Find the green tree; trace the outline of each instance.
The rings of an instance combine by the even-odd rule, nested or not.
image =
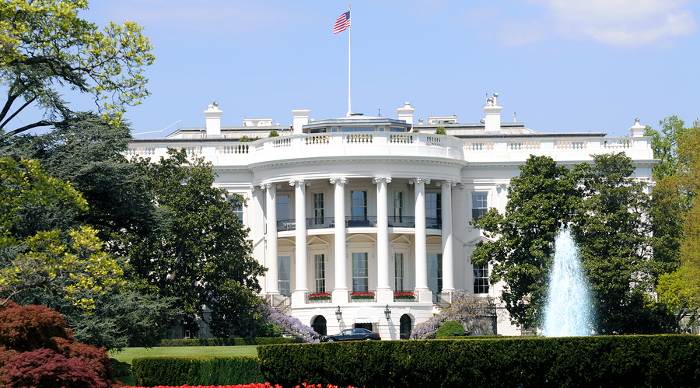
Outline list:
[[[659,281],[658,290],[660,300],[668,305],[680,326],[695,326],[698,322],[698,314],[700,310],[700,201],[698,195],[700,188],[700,125],[686,130],[680,138],[678,150],[679,158],[679,167],[675,176],[680,191],[687,196],[690,202],[690,209],[683,214],[683,231],[679,246],[680,266],[675,272],[662,275]]]
[[[131,21],[123,24],[108,23],[102,30],[97,25],[79,17],[79,12],[88,9],[88,0],[6,0],[0,3],[0,84],[7,86],[5,101],[0,100],[0,132],[12,135],[22,133],[33,128],[52,126],[72,117],[73,112],[61,93],[68,89],[91,97],[100,111],[112,118],[113,123],[119,122],[126,106],[138,104],[147,94],[144,69],[154,61],[151,44],[141,33],[141,27]],[[14,120],[28,107],[33,105],[45,112],[41,119],[13,125]]]
[[[84,226],[77,229],[70,230],[64,238],[59,230],[41,231],[25,240],[26,250],[18,255],[7,265],[0,270],[0,293],[23,304],[38,304],[53,305],[62,304],[61,299],[72,307],[88,313],[94,310],[96,298],[111,292],[124,283],[123,270],[114,258],[102,250],[102,243],[96,235],[96,231],[90,227]]]
[[[556,234],[567,222],[577,202],[578,195],[568,170],[562,166],[558,166],[552,158],[544,156],[531,156],[520,169],[520,175],[512,179],[508,193],[508,202],[504,216],[492,209],[474,224],[483,229],[486,239],[478,244],[471,260],[476,264],[493,263],[492,282],[504,281],[505,285],[502,298],[513,320],[525,328],[535,328],[539,324],[546,294],[547,276],[553,257],[553,244]]]
[[[661,128],[660,132],[648,126],[645,131],[645,135],[651,137],[651,144],[655,159],[660,160],[653,168],[654,179],[659,180],[675,174],[678,168],[678,145],[679,139],[685,131],[684,121],[677,116],[673,115],[665,118],[659,122]]]
[[[46,174],[41,168],[37,161],[4,157],[0,157],[0,220],[0,249],[4,249],[15,245],[24,239],[33,235],[38,231],[47,231],[55,229],[67,229],[77,225],[76,219],[87,210],[87,202],[83,197],[73,186],[66,182]]]
[[[572,173],[578,178],[578,185],[583,189],[583,198],[574,217],[573,228],[574,236],[579,246],[582,260],[593,293],[598,333],[657,332],[667,330],[665,317],[661,308],[652,302],[649,293],[653,290],[654,280],[651,275],[650,267],[653,261],[649,238],[650,229],[649,218],[649,197],[645,192],[645,184],[633,178],[635,168],[630,158],[623,153],[607,155],[596,155],[592,164],[579,164]]]
[[[205,317],[204,305],[218,309],[213,315],[229,319],[242,316],[242,311],[255,308],[252,295],[260,291],[257,278],[263,274],[265,269],[252,256],[252,246],[247,237],[247,230],[235,214],[234,207],[225,190],[214,187],[214,174],[211,165],[200,159],[190,161],[184,152],[171,150],[168,157],[149,165],[149,175],[157,203],[156,216],[159,221],[157,229],[147,236],[135,236],[129,243],[129,255],[134,271],[159,289],[163,296],[179,298],[179,306],[192,330],[198,330],[194,324],[196,316]]]

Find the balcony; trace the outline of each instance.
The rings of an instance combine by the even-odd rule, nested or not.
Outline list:
[[[362,227],[377,227],[377,217],[373,216],[364,216],[360,217],[352,216],[346,216],[345,223],[345,228]],[[332,217],[311,217],[306,219],[306,225],[307,229],[326,229],[335,227],[335,219]],[[388,216],[388,227],[411,228],[415,228],[415,217],[411,216]],[[283,231],[292,231],[296,229],[296,221],[292,219],[277,220],[277,228],[278,232]],[[436,218],[426,217],[426,229],[441,229],[442,225],[440,218]]]

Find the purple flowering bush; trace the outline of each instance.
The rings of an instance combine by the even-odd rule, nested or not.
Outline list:
[[[267,319],[271,323],[277,326],[284,332],[298,338],[307,343],[318,343],[320,340],[320,335],[314,331],[311,327],[305,325],[298,319],[288,315],[276,308],[266,303],[261,304],[262,313]]]
[[[495,304],[493,298],[475,296],[462,291],[457,291],[452,294],[452,301],[450,305],[442,309],[440,313],[434,316],[428,320],[415,326],[411,334],[411,338],[416,339],[425,339],[434,338],[439,327],[446,321],[456,321],[461,323],[465,329],[466,335],[491,335],[495,334],[494,326],[495,322]]]

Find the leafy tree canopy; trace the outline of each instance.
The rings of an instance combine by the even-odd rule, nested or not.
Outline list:
[[[79,12],[88,9],[88,0],[7,0],[0,3],[0,83],[6,86],[6,96],[0,103],[0,131],[12,135],[19,134],[34,128],[52,126],[72,117],[73,111],[68,103],[62,98],[62,92],[69,90],[91,96],[99,111],[110,117],[113,123],[119,122],[126,106],[138,104],[148,93],[143,69],[154,61],[151,43],[142,35],[140,26],[132,21],[123,24],[109,23],[104,29],[80,17]],[[24,125],[12,123],[28,107],[34,105],[45,112],[42,119]]]
[[[504,280],[505,284],[502,298],[514,321],[525,327],[536,327],[541,317],[541,307],[546,296],[547,275],[552,262],[554,239],[561,227],[565,225],[576,204],[577,195],[572,178],[565,167],[558,166],[552,158],[544,156],[531,156],[521,168],[520,176],[512,178],[508,194],[509,200],[503,215],[492,209],[483,217],[475,222],[476,226],[483,229],[486,240],[478,243],[471,260],[476,264],[493,263],[492,282]]]
[[[201,160],[189,160],[184,151],[170,150],[169,157],[148,165],[148,175],[155,194],[157,227],[152,234],[145,236],[135,236],[128,242],[130,262],[136,274],[158,288],[163,296],[177,297],[181,309],[192,323],[194,316],[204,317],[205,305],[218,311],[213,316],[214,320],[230,320],[245,316],[245,311],[254,309],[257,303],[252,294],[261,291],[257,278],[263,274],[265,269],[252,256],[251,242],[247,238],[247,230],[235,214],[233,203],[240,199],[229,199],[225,190],[213,186],[215,177],[211,165]],[[223,334],[230,334],[230,325],[214,322],[213,328],[221,328]]]

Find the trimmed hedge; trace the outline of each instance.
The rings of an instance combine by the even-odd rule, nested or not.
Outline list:
[[[700,336],[680,335],[659,335],[655,336],[608,336],[553,338],[532,337],[470,340],[439,340],[383,341],[265,346],[257,348],[261,370],[266,380],[287,386],[303,382],[374,387],[379,386],[410,387],[431,386],[456,387],[470,386],[571,387],[594,386],[697,386],[700,381]]]
[[[226,385],[265,382],[260,371],[258,359],[254,357],[226,357],[204,358],[170,357],[154,357],[152,358],[136,358],[132,361],[131,370],[137,384],[146,386],[161,385]]]
[[[275,337],[256,337],[251,339],[241,338],[199,338],[177,339],[162,339],[159,346],[163,347],[186,346],[230,346],[253,345],[262,345],[283,344],[298,343],[302,342],[298,338]]]

